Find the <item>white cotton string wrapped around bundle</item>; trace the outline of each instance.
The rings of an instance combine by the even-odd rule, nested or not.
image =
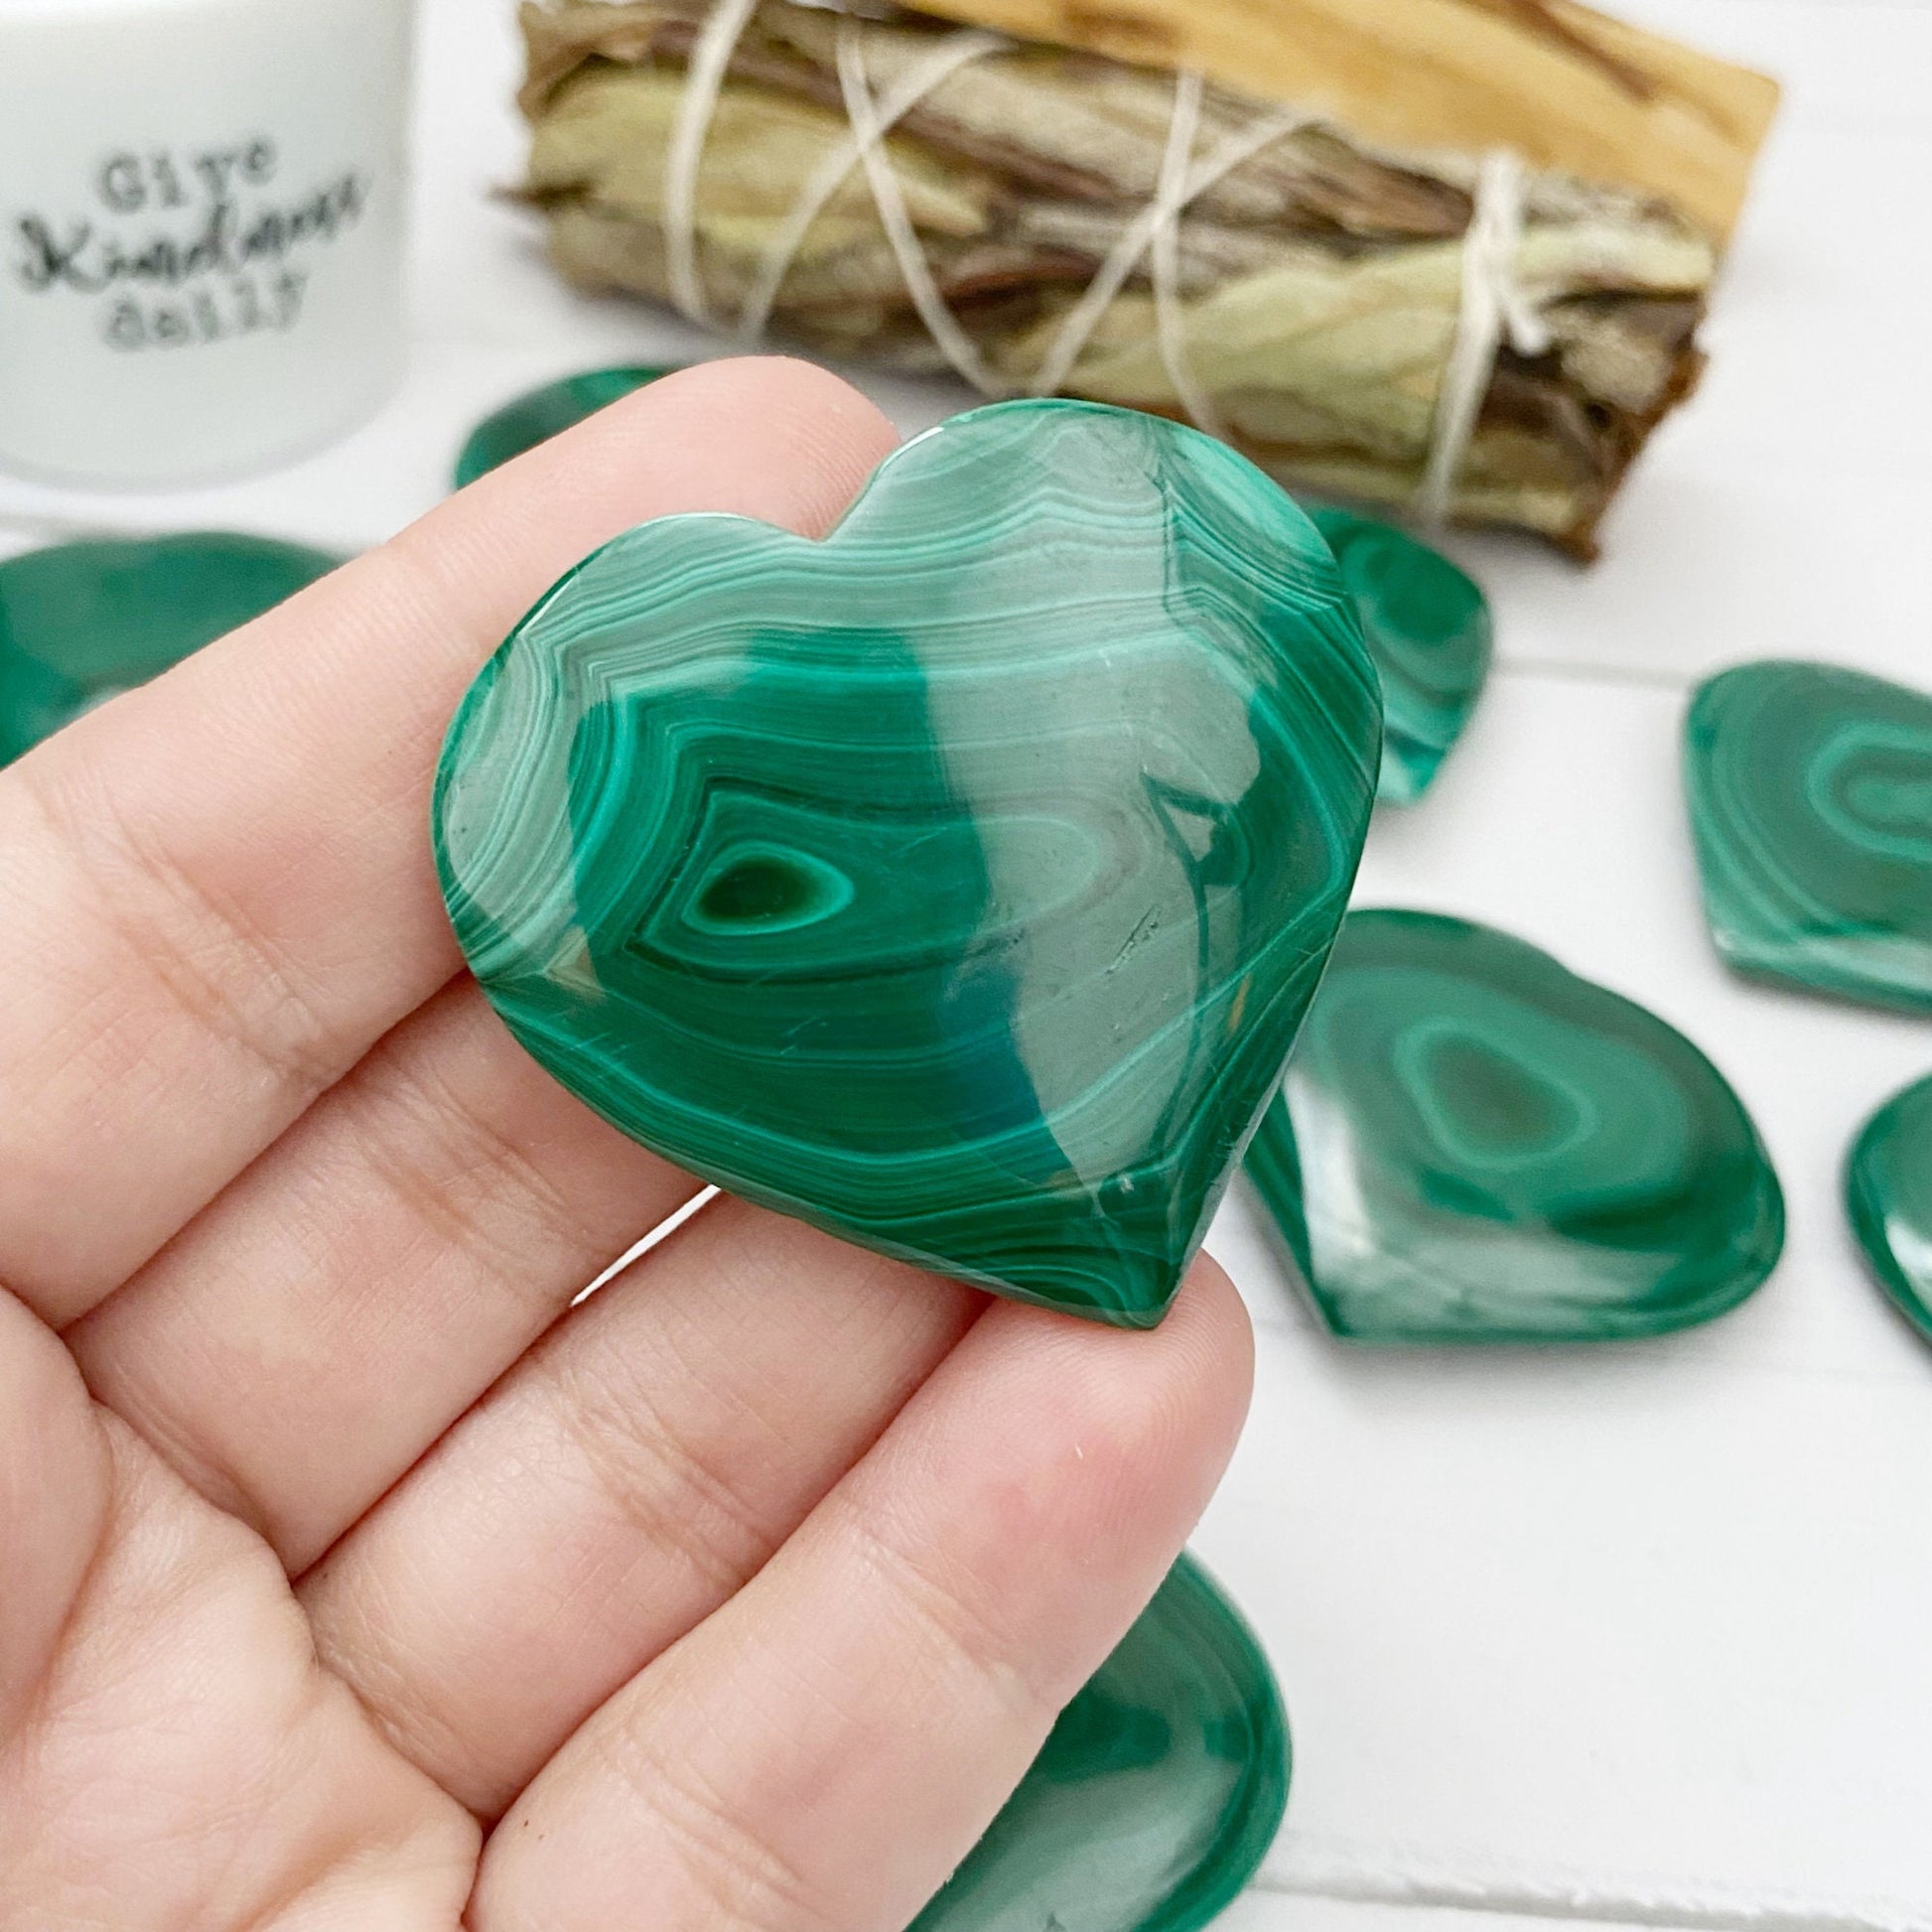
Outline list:
[[[768,241],[741,310],[736,333],[748,344],[761,341],[787,274],[814,220],[857,167],[863,171],[909,300],[936,346],[960,376],[989,397],[1016,392],[992,370],[936,285],[884,143],[891,130],[954,73],[1013,44],[1001,35],[965,28],[948,35],[881,96],[874,96],[866,67],[863,25],[847,16],[837,29],[837,70],[851,134],[816,166]],[[1173,113],[1155,191],[1148,204],[1125,227],[1050,340],[1028,392],[1043,396],[1060,392],[1106,313],[1137,269],[1147,262],[1161,362],[1188,418],[1206,433],[1226,438],[1228,426],[1190,364],[1179,285],[1179,223],[1188,206],[1243,164],[1309,123],[1310,115],[1287,109],[1264,115],[1224,138],[1201,162],[1193,161],[1205,89],[1201,73],[1184,69],[1175,75]],[[1523,229],[1526,175],[1516,154],[1496,150],[1480,163],[1462,251],[1458,310],[1434,411],[1416,509],[1432,526],[1445,522],[1502,342],[1529,355],[1548,348],[1550,334],[1517,285],[1514,272]],[[663,227],[669,292],[676,308],[695,324],[714,325],[697,262],[696,193],[704,148],[730,62],[759,0],[716,0],[694,45],[665,162]]]
[[[893,127],[945,80],[975,61],[1012,46],[1004,37],[978,30],[960,30],[946,36],[926,59],[917,63],[876,102],[868,142],[855,133],[831,151],[809,177],[766,246],[740,314],[736,331],[742,340],[755,345],[762,340],[781,285],[814,219],[838,192],[867,149],[877,147]]]
[[[665,157],[663,225],[667,278],[672,304],[690,321],[703,327],[713,324],[696,260],[696,190],[701,161],[723,82],[736,47],[759,0],[718,0],[708,15],[690,57],[674,129]]]
[[[1286,111],[1266,117],[1227,137],[1205,161],[1185,171],[1170,166],[1176,152],[1184,165],[1197,126],[1201,83],[1198,74],[1176,76],[1174,116],[1155,196],[1141,213],[1129,222],[1081,296],[1064,317],[1034,380],[1034,394],[1055,394],[1064,384],[1097,325],[1161,232],[1176,233],[1179,216],[1187,206],[1239,166],[1305,124],[1307,116]]]
[[[836,45],[837,67],[845,106],[880,218],[897,259],[914,309],[947,361],[967,381],[989,397],[1003,394],[1003,386],[986,364],[977,347],[949,310],[933,280],[897,178],[882,144],[884,130],[875,106],[865,69],[861,27],[851,19],[840,22]]]
[[[1484,157],[1478,172],[1472,215],[1463,240],[1458,314],[1431,427],[1430,447],[1416,505],[1421,519],[1432,528],[1447,522],[1456,482],[1504,336],[1520,353],[1539,354],[1549,347],[1549,329],[1523,298],[1514,276],[1522,232],[1526,181],[1521,160],[1511,152],[1497,150]]]

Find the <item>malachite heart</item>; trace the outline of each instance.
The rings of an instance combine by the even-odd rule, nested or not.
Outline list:
[[[1288,1796],[1291,1748],[1281,1699],[1266,1658],[1238,1613],[1198,1566],[1184,1556],[1123,1642],[1062,1715],[1025,1781],[954,1877],[911,1928],[917,1932],[1193,1932],[1216,1916],[1258,1868],[1280,1825]]]
[[[668,366],[626,365],[584,371],[564,377],[522,394],[482,420],[467,438],[454,468],[453,484],[457,489],[671,371]]]
[[[559,1079],[626,1132],[702,1176],[857,1241],[1000,1292],[1129,1326],[1160,1319],[1286,1058],[1343,911],[1371,805],[1380,735],[1377,684],[1326,545],[1275,483],[1213,439],[1139,413],[1055,400],[995,405],[954,419],[895,453],[824,543],[719,514],[664,518],[621,536],[557,584],[484,668],[453,722],[436,781],[435,846],[454,926],[477,977],[517,1037]]]
[[[336,567],[342,559],[296,544],[232,533],[195,532],[148,539],[88,539],[40,548],[0,563],[0,763],[5,763],[94,705],[162,673],[188,655],[273,607]]]
[[[1338,508],[1318,506],[1309,512],[1332,548],[1360,619],[1368,650],[1382,681],[1386,731],[1377,792],[1390,803],[1410,804],[1422,796],[1472,714],[1488,671],[1493,636],[1489,607],[1479,587],[1443,554],[1390,524]]]
[[[1431,913],[1375,908],[1348,916],[1287,1078],[1248,1155],[1248,1171],[1281,1225],[1326,1324],[1339,1335],[1389,1342],[1590,1340],[1654,1334],[1704,1321],[1737,1305],[1767,1277],[1782,1248],[1782,1193],[1753,1124],[1729,1086],[1691,1041],[1642,1008],[1571,973],[1542,950],[1490,927]]]
[[[1685,777],[1707,914],[1720,955],[1740,971],[1868,1004],[1932,1012],[1932,696],[1846,668],[1771,659],[1736,667],[1704,683],[1693,700],[1686,726]]]
[[[1876,1281],[1919,1331],[1932,1341],[1932,1075],[1902,1090],[1873,1114],[1857,1137],[1846,1168],[1846,1200],[1852,1226]]]

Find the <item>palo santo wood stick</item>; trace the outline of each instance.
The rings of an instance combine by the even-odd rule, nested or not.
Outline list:
[[[1403,148],[1441,147],[1469,154],[1506,146],[1537,166],[1657,195],[1723,242],[1729,234],[1780,92],[1776,81],[1565,0],[923,0],[927,12],[1139,64],[1197,69],[1231,89],[1317,110],[1365,138]]]

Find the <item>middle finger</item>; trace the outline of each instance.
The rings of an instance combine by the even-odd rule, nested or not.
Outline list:
[[[584,1717],[628,1677],[732,1597],[868,1449],[985,1307],[986,1297],[736,1200],[722,1199],[569,1316],[300,1586],[323,1661],[352,1686],[407,1756],[482,1816],[495,1816]]]

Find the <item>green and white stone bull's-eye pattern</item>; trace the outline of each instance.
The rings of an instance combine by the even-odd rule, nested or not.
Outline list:
[[[1379,686],[1327,546],[1280,488],[1225,446],[1166,420],[1055,400],[995,405],[957,418],[896,452],[824,542],[721,514],[665,517],[619,537],[554,586],[484,668],[453,721],[435,785],[435,849],[455,929],[480,982],[518,1038],[557,1077],[624,1131],[700,1175],[854,1240],[1023,1299],[1132,1326],[1161,1318],[1287,1057],[1340,921],[1369,816],[1381,744]]]
[[[1863,1125],[1851,1150],[1845,1175],[1845,1199],[1852,1227],[1870,1271],[1898,1309],[1927,1339],[1932,1342],[1932,1076],[1926,1076],[1893,1095]]]
[[[1782,1248],[1782,1193],[1753,1123],[1723,1076],[1687,1038],[1643,1008],[1572,973],[1537,947],[1487,926],[1431,913],[1375,908],[1349,915],[1283,1088],[1248,1154],[1248,1170],[1283,1229],[1327,1325],[1341,1335],[1389,1342],[1589,1340],[1656,1334],[1706,1320],[1737,1305],[1767,1277]]]
[[[189,655],[276,606],[339,565],[339,557],[281,540],[217,531],[181,533],[151,538],[88,538],[45,547],[0,563],[0,765],[108,698],[158,676]]]
[[[1198,1565],[1184,1555],[1121,1644],[1061,1715],[1037,1760],[974,1851],[910,1930],[924,1932],[1194,1932],[1218,1916],[1258,1869],[1281,1823],[1289,1792],[1291,1747],[1283,1702],[1266,1657],[1239,1612]]]
[[[1384,801],[1405,806],[1421,798],[1472,715],[1489,669],[1493,621],[1480,587],[1447,557],[1394,525],[1338,508],[1320,506],[1310,514],[1331,547],[1362,623],[1366,643],[1381,680],[1385,710],[1384,748],[1378,791]]]
[[[1864,1003],[1919,1012],[1932,1011],[1932,695],[1839,666],[1769,659],[1726,670],[1701,686],[1688,713],[1685,743],[1686,786],[1709,922],[1719,953],[1738,971]]]

